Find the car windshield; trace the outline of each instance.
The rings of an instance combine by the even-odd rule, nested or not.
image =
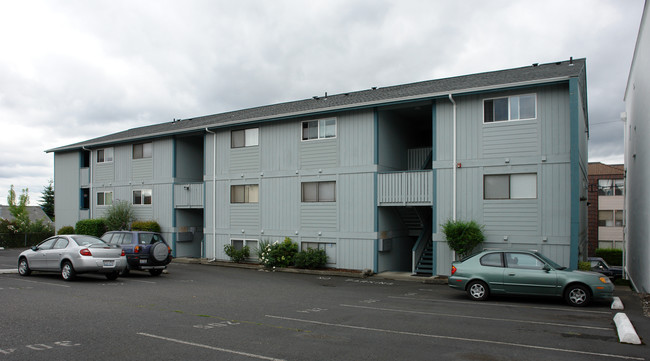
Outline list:
[[[95,237],[82,235],[78,235],[70,237],[80,246],[86,246],[98,244],[101,245],[106,245],[106,243],[100,239]]]
[[[567,268],[562,266],[561,266],[556,263],[545,256],[538,252],[535,252],[535,256],[536,255],[547,263],[552,267],[555,269],[559,270],[563,270]]]

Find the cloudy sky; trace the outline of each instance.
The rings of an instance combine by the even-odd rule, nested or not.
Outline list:
[[[43,188],[53,176],[53,155],[43,151],[134,127],[310,97],[406,83],[583,57],[587,58],[589,117],[591,125],[589,161],[623,163],[623,127],[619,114],[624,111],[623,96],[643,8],[643,0],[526,1],[360,0],[299,1],[295,0],[204,0],[104,0],[26,1],[0,0],[0,203],[4,205],[11,184],[18,190],[28,187],[32,204],[39,203]]]

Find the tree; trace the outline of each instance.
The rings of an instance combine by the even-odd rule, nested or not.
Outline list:
[[[55,202],[53,185],[53,181],[54,180],[50,179],[47,186],[45,186],[43,191],[40,205],[43,210],[52,221],[56,220],[55,219],[55,207],[54,209]]]
[[[450,248],[456,252],[456,254],[462,258],[469,255],[474,248],[484,241],[483,226],[474,221],[448,220],[447,222],[441,225],[443,233],[445,234],[446,240]]]
[[[135,215],[131,204],[127,201],[115,201],[111,206],[106,212],[104,217],[106,225],[109,231],[116,230],[128,230],[132,223],[135,219]]]
[[[30,223],[29,214],[27,209],[27,205],[29,202],[28,188],[22,190],[22,194],[16,200],[16,193],[13,185],[11,185],[7,199],[7,204],[8,202],[10,212],[14,218],[19,232],[29,232]]]

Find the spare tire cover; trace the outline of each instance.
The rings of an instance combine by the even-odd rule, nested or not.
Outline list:
[[[152,245],[150,249],[150,253],[154,259],[155,260],[159,262],[161,262],[167,259],[168,255],[168,248],[166,244],[162,242],[158,242],[153,245]]]

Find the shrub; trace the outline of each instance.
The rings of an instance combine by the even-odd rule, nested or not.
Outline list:
[[[260,242],[260,248],[258,254],[261,262],[266,268],[283,267],[287,267],[294,264],[294,258],[298,250],[298,245],[292,242],[291,238],[286,237],[283,242],[277,241],[271,244],[267,241]]]
[[[327,256],[325,250],[319,249],[315,249],[311,248],[306,251],[302,251],[297,253],[294,258],[294,262],[296,267],[301,268],[311,269],[322,268],[326,265],[327,261]]]
[[[161,228],[159,224],[155,221],[151,220],[153,221],[136,221],[131,224],[131,230],[136,231],[161,232]]]
[[[224,250],[226,254],[230,257],[233,262],[240,263],[246,260],[250,255],[250,250],[248,246],[244,246],[243,248],[239,250],[234,247],[233,245],[225,245]]]
[[[578,269],[582,271],[591,271],[591,263],[589,262],[579,262],[578,265]]]
[[[113,231],[128,230],[130,225],[135,219],[135,217],[132,205],[127,201],[115,201],[105,213],[105,220],[107,229]]]
[[[90,235],[100,237],[107,231],[107,227],[104,219],[87,219],[85,220],[81,220],[76,223],[75,228],[75,233],[77,234]]]
[[[454,250],[459,257],[463,257],[469,255],[474,248],[484,241],[483,228],[485,226],[480,225],[474,221],[469,221],[469,222],[457,220],[455,221],[449,220],[441,226],[444,233],[448,244],[451,249]]]
[[[61,228],[60,228],[57,234],[61,235],[74,234],[75,232],[75,231],[74,227],[70,226],[65,226]]]
[[[595,255],[604,259],[609,265],[616,266],[622,266],[622,250],[620,249],[604,248],[600,248],[595,250]]]

